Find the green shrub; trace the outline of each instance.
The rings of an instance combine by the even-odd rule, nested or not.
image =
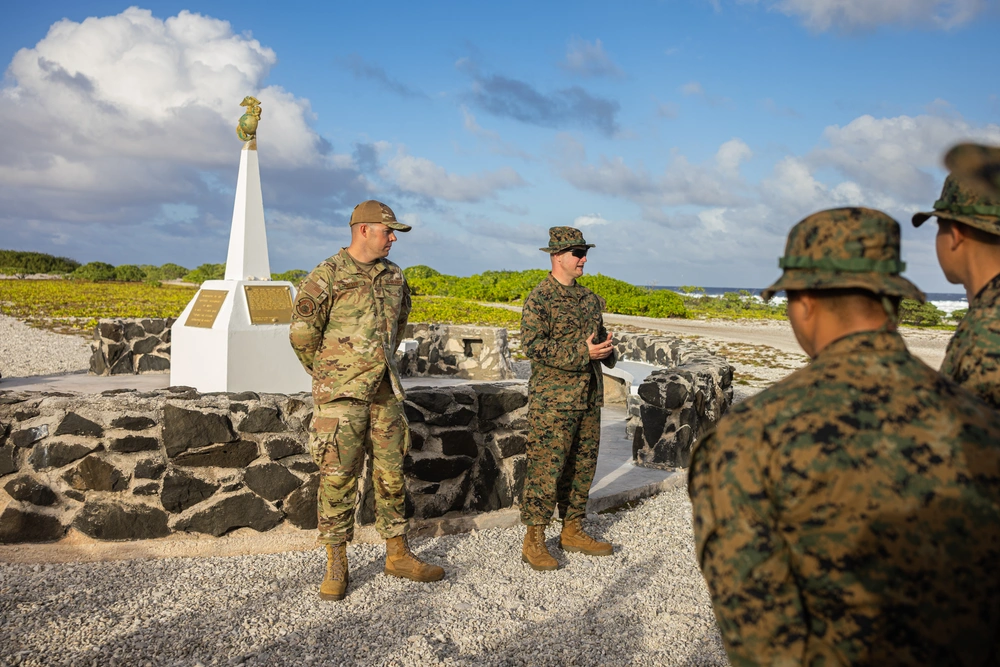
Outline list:
[[[189,273],[189,269],[174,263],[166,263],[159,267],[159,280],[177,280],[182,279],[185,275]]]
[[[627,315],[661,318],[672,317],[688,317],[687,310],[680,296],[669,290],[654,290],[635,286],[619,280],[599,274],[580,278],[578,282],[606,300],[608,312]]]
[[[220,280],[224,279],[225,271],[225,263],[220,264],[203,264],[183,276],[182,280],[186,282],[199,284],[208,280]]]
[[[133,265],[120,265],[114,268],[114,280],[122,282],[143,282],[146,278],[146,274],[139,266]]]
[[[115,280],[115,268],[113,265],[101,262],[90,262],[74,270],[69,277],[76,280],[84,280],[94,282],[108,281]]]
[[[0,250],[0,273],[9,275],[14,274],[63,274],[72,272],[81,266],[79,262],[65,257],[56,257],[48,254],[28,251]]]
[[[900,306],[899,319],[900,323],[916,326],[940,326],[946,314],[931,303],[921,303],[915,300],[903,299]]]
[[[272,273],[271,276],[272,280],[279,281],[287,281],[295,284],[299,283],[302,279],[308,275],[307,271],[300,269],[294,269],[280,273]]]
[[[961,321],[965,317],[968,312],[968,308],[964,309],[959,309],[952,311],[949,317],[953,320],[957,322]]]

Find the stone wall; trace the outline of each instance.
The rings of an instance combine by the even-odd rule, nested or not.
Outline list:
[[[656,336],[624,333],[616,336],[614,341],[619,358],[665,367],[651,373],[639,386],[637,395],[629,395],[626,434],[633,439],[633,460],[637,465],[669,469],[689,466],[691,447],[697,438],[717,423],[731,405],[733,396],[733,368],[726,359],[685,340]]]
[[[52,541],[61,538],[71,526],[98,540],[126,540],[161,537],[178,531],[219,536],[243,526],[264,532],[286,523],[299,528],[316,528],[317,468],[307,450],[307,426],[311,417],[311,399],[306,393],[292,396],[245,393],[200,394],[191,388],[177,387],[151,392],[112,390],[93,396],[60,393],[0,392],[0,543]],[[479,512],[511,506],[523,483],[527,392],[523,382],[413,389],[405,407],[412,424],[413,444],[405,465],[408,515],[418,519],[440,516],[448,512]],[[361,525],[373,523],[373,498],[370,472],[364,471],[356,518]]]
[[[417,348],[398,356],[398,368],[403,376],[453,376],[459,378],[479,380],[503,380],[514,378],[506,328],[414,323],[407,325],[405,338],[417,340]]]
[[[159,318],[155,319],[103,319],[96,325],[91,350],[90,373],[101,376],[127,374],[164,373],[169,371],[170,363],[171,327],[176,318]]]

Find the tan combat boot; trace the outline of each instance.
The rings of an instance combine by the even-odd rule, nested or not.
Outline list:
[[[327,563],[326,574],[320,588],[319,598],[326,600],[342,600],[345,596],[349,581],[348,565],[346,553],[346,544],[336,545],[326,545],[327,557]]]
[[[522,551],[522,561],[528,564],[534,569],[540,571],[556,570],[559,564],[550,554],[545,543],[545,525],[528,525]]]
[[[386,544],[387,552],[384,573],[388,575],[409,579],[420,582],[431,582],[441,580],[445,574],[443,568],[423,562],[414,556],[410,550],[405,535],[387,539]]]
[[[578,552],[593,556],[604,556],[613,554],[613,548],[610,543],[597,541],[583,530],[581,518],[564,521],[560,537],[560,547],[567,552]]]

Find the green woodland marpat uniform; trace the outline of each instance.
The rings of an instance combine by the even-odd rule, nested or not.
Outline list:
[[[976,394],[996,409],[1000,409],[1000,274],[991,280],[976,296],[969,305],[968,312],[959,324],[949,344],[940,372]]]
[[[708,584],[724,643],[733,665],[995,665],[1000,641],[1000,414],[911,355],[899,335],[884,329],[849,334],[825,346],[811,363],[765,391],[737,405],[693,449],[689,474],[697,557]],[[836,288],[841,279],[853,287],[862,281],[874,295],[920,294],[900,275],[898,224],[879,212],[863,209],[842,209],[811,216],[792,229],[782,263],[787,272],[768,290]]]
[[[985,285],[969,304],[968,312],[959,325],[948,347],[941,372],[979,396],[995,408],[1000,409],[1000,274]],[[1000,236],[1000,156],[1000,150],[980,146],[962,145],[950,152],[945,161],[961,175],[952,174],[946,179],[940,199],[934,203],[934,211],[916,213],[911,221],[918,227],[931,217],[957,221],[996,236]]]
[[[603,375],[600,362],[591,360],[586,340],[593,333],[597,343],[608,337],[602,319],[603,301],[582,285],[564,286],[550,274],[526,297],[522,312],[521,335],[522,349],[531,362],[531,376],[529,382],[529,436],[527,448],[527,464],[521,508],[522,522],[528,525],[547,525],[557,504],[560,517],[567,521],[585,517],[590,486],[595,473],[600,435],[600,409],[603,404]],[[615,366],[614,354],[602,362],[609,367]]]
[[[403,460],[411,442],[402,404],[404,393],[393,359],[411,309],[409,289],[399,266],[385,259],[376,260],[369,277],[344,249],[321,264],[299,284],[289,339],[299,359],[312,378],[312,391],[315,405],[309,445],[321,475],[318,495],[319,543],[336,545],[352,539],[357,482],[367,447],[371,446],[376,504],[376,528],[385,539],[405,534]]]

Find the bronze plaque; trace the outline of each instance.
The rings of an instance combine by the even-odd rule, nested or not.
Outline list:
[[[205,290],[200,291],[186,321],[184,326],[204,328],[212,328],[216,318],[228,294],[225,290]]]
[[[250,316],[251,324],[257,325],[268,324],[287,324],[291,322],[292,310],[292,303],[290,287],[286,285],[272,286],[244,285]]]

